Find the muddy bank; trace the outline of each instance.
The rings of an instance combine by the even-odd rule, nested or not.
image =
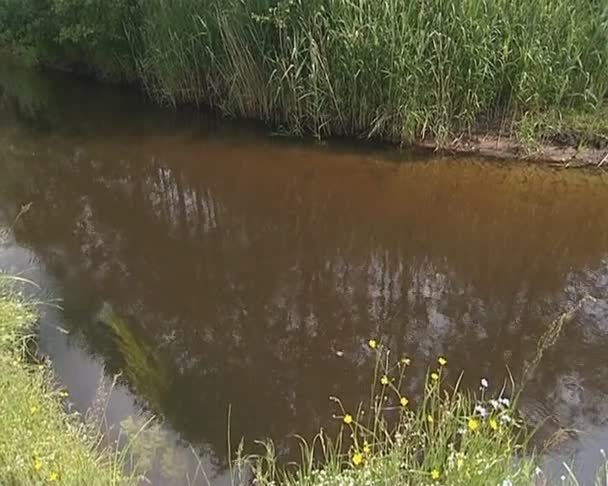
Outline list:
[[[524,145],[512,136],[502,136],[494,134],[466,137],[458,137],[446,146],[440,146],[433,140],[422,140],[417,145],[426,148],[448,153],[467,155],[474,155],[508,161],[520,160],[538,163],[546,163],[567,168],[601,168],[608,165],[608,149],[602,149],[593,147],[546,143],[537,145],[532,148]]]

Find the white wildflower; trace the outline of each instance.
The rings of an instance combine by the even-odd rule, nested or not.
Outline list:
[[[481,405],[476,405],[474,409],[474,411],[478,414],[483,418],[487,417],[488,413],[487,409]]]
[[[481,381],[481,387],[484,388],[488,388],[489,386],[488,380],[486,378],[482,378]]]

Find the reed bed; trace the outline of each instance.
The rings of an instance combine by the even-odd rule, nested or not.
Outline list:
[[[527,113],[541,113],[551,109],[593,111],[602,105],[607,93],[608,17],[602,3],[585,0],[542,0],[531,2],[504,0],[409,1],[397,0],[229,0],[200,2],[196,0],[148,0],[143,7],[138,67],[141,79],[154,97],[169,104],[191,103],[211,105],[232,116],[259,119],[295,134],[364,136],[405,143],[428,137],[444,142],[452,136],[503,126],[509,129]]]
[[[260,120],[286,133],[324,136],[351,136],[407,143],[429,138],[443,144],[455,137],[481,131],[515,131],[522,121],[541,120],[544,113],[578,112],[593,115],[604,108],[608,83],[608,6],[600,0],[423,0],[111,0],[90,0],[83,9],[76,0],[0,0],[0,42],[34,46],[38,59],[56,64],[61,58],[78,59],[98,75],[140,82],[156,100],[171,105],[188,104],[211,106],[230,116]]]

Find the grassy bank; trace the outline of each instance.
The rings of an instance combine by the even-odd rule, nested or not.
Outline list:
[[[184,103],[212,106],[231,116],[258,119],[292,134],[366,136],[405,144],[430,138],[445,146],[453,137],[478,132],[520,133],[542,141],[554,133],[543,129],[545,114],[567,121],[561,114],[576,113],[576,119],[600,119],[608,90],[608,9],[603,2],[584,0],[493,1],[475,0],[442,1],[360,0],[172,0],[90,0],[0,0],[0,40],[39,62],[87,70],[100,76],[139,82],[158,101],[174,105]],[[575,126],[561,125],[561,133],[578,133]]]
[[[67,414],[65,410],[65,393],[52,386],[50,372],[46,366],[34,363],[28,353],[30,337],[36,317],[34,310],[17,296],[8,292],[3,283],[0,289],[0,414],[0,483],[7,486],[21,486],[54,484],[71,485],[121,485],[138,484],[135,480],[124,476],[119,455],[114,454],[110,451],[100,451],[97,437],[93,435],[78,417]]]
[[[349,410],[336,398],[336,420],[340,421],[342,429],[336,441],[332,441],[322,432],[310,446],[303,442],[302,463],[292,469],[280,469],[276,468],[275,453],[271,445],[267,445],[267,454],[253,459],[258,483],[267,486],[272,484],[322,486],[371,485],[493,485],[504,486],[542,484],[537,482],[545,474],[537,469],[535,459],[527,448],[529,433],[518,418],[512,402],[502,392],[490,398],[487,380],[482,380],[478,397],[468,394],[449,384],[443,377],[447,359],[440,357],[436,366],[428,375],[423,396],[418,403],[413,403],[403,394],[412,363],[408,358],[392,361],[389,350],[371,341],[377,360],[369,406]],[[314,458],[321,457],[320,464]]]
[[[389,349],[372,339],[369,343],[369,351],[376,360],[368,404],[349,409],[337,398],[332,398],[336,406],[335,418],[341,426],[339,434],[333,440],[323,431],[310,443],[299,437],[302,457],[298,464],[278,467],[276,451],[272,443],[264,443],[265,453],[244,458],[241,464],[252,468],[256,483],[262,486],[356,486],[363,485],[386,486],[398,485],[503,486],[546,486],[554,484],[581,486],[572,468],[565,463],[561,469],[543,470],[542,452],[531,445],[534,433],[522,420],[517,409],[517,398],[512,396],[516,384],[510,383],[500,388],[481,378],[478,393],[470,394],[459,389],[460,378],[454,383],[446,378],[447,359],[441,355],[427,374],[422,396],[415,402],[404,394],[414,363],[407,357],[394,357]],[[608,461],[601,468],[593,481],[583,483],[601,486],[608,484]]]

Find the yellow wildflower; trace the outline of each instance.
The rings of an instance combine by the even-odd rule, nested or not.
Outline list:
[[[409,400],[405,397],[402,396],[400,399],[400,403],[402,407],[406,407],[409,403]]]
[[[411,359],[408,357],[402,357],[401,360],[400,360],[403,365],[408,366],[411,364]]]
[[[439,470],[437,469],[433,469],[431,472],[431,477],[433,480],[437,480],[439,479],[441,475]]]
[[[447,364],[447,360],[444,356],[440,356],[438,359],[438,362],[440,366],[445,366]]]
[[[381,384],[385,386],[389,384],[389,379],[385,374],[381,379]]]
[[[30,408],[30,411],[31,415],[35,415],[38,411],[39,410],[38,406],[34,405],[33,404]]]
[[[34,462],[34,467],[35,471],[40,471],[43,467],[43,463],[38,459],[37,458]]]
[[[363,457],[362,453],[358,452],[357,452],[353,454],[352,461],[355,466],[357,466],[361,465],[363,461]]]
[[[368,442],[366,441],[365,440],[363,448],[363,452],[366,454],[370,454],[371,450],[371,448]]]
[[[468,427],[471,431],[475,431],[479,426],[479,422],[478,420],[474,418],[470,418],[468,421]]]
[[[429,423],[433,423],[434,421],[433,416],[429,414],[428,416],[427,414],[427,420]]]
[[[370,339],[368,342],[370,348],[375,349],[377,348],[377,343],[376,339]]]
[[[498,421],[497,420],[492,418],[492,419],[489,420],[489,424],[491,429],[497,431],[499,427]]]
[[[439,379],[439,374],[436,372],[432,372],[430,376],[433,381],[438,381]]]
[[[348,425],[349,425],[353,422],[353,418],[352,415],[348,414],[346,414],[343,418],[343,422]]]
[[[60,476],[58,472],[56,471],[54,471],[50,473],[49,477],[49,481],[51,482],[55,482],[59,480],[60,478]]]

